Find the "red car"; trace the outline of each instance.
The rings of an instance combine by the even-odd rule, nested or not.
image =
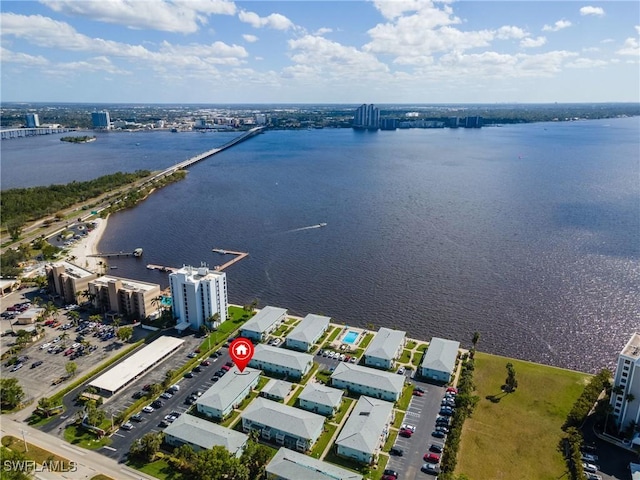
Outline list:
[[[381,480],[397,480],[397,477],[396,477],[392,475],[383,475],[381,478]]]
[[[458,392],[457,388],[453,387],[448,387],[446,390],[446,392],[450,392],[455,394],[459,393]]]
[[[440,461],[440,455],[435,453],[426,453],[423,458],[424,461],[431,463],[439,463]]]
[[[210,361],[206,360],[204,361],[199,365],[204,366],[209,366],[211,364]]]
[[[229,371],[230,369],[230,367],[226,365],[225,365],[220,368],[226,371]]]
[[[425,393],[418,391],[420,390],[414,390],[413,393],[414,396],[423,396],[424,394]]]
[[[411,430],[407,429],[402,429],[399,431],[399,435],[406,438],[410,438],[413,434],[413,433]]]

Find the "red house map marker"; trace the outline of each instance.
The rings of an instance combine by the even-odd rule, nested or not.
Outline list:
[[[240,371],[242,373],[254,354],[254,347],[252,342],[248,339],[240,337],[233,340],[229,347],[229,350],[231,358]]]

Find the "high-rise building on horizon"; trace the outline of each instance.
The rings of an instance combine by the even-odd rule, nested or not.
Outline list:
[[[362,129],[375,130],[379,129],[380,123],[380,110],[372,104],[362,104],[355,112],[353,123],[353,128],[358,129]]]
[[[610,403],[613,409],[612,415],[619,430],[623,431],[632,423],[636,425],[640,423],[640,333],[635,332],[622,350],[619,355],[615,373]]]
[[[102,111],[98,112],[91,112],[92,124],[93,128],[98,129],[110,129],[111,125],[110,116],[108,111]]]
[[[197,268],[190,266],[185,266],[170,274],[169,279],[174,317],[178,319],[177,329],[182,330],[189,328],[193,330],[199,330],[202,325],[217,327],[227,319],[228,302],[226,276],[224,272],[213,271],[204,265]]]
[[[40,126],[39,118],[38,114],[37,114],[30,113],[25,115],[25,123],[27,128],[36,128]]]

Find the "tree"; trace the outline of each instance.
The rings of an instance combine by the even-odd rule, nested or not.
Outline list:
[[[66,370],[69,375],[74,376],[76,372],[78,367],[76,363],[77,362],[70,361],[66,363],[65,368]]]
[[[86,423],[92,426],[97,426],[101,425],[104,421],[106,417],[106,413],[102,410],[97,407],[95,401],[87,401],[86,418]]]
[[[171,385],[173,377],[175,373],[175,371],[171,369],[165,373],[165,377],[162,383],[162,388],[167,388]]]
[[[625,400],[629,403],[630,403],[634,401],[636,397],[631,393],[630,393],[625,396]]]
[[[79,318],[80,318],[80,313],[75,310],[71,310],[73,311],[69,311],[67,315],[69,319],[73,322],[74,327],[77,327]]]
[[[14,241],[18,240],[22,232],[23,228],[25,224],[25,220],[24,217],[20,216],[11,221],[7,222],[6,227],[9,234],[12,240]]]
[[[507,373],[507,377],[505,381],[505,390],[508,392],[513,392],[517,388],[518,384],[516,377],[515,370],[512,363],[510,362],[506,364]]]
[[[271,457],[269,448],[253,440],[249,440],[246,445],[244,450],[240,458],[241,463],[249,469],[249,478],[253,479],[256,478],[262,478],[266,464],[270,461]]]
[[[159,450],[163,440],[164,434],[160,432],[158,433],[149,433],[133,442],[129,450],[130,455],[144,460],[148,462],[152,461]],[[210,478],[216,478],[214,475]]]
[[[24,346],[32,340],[32,334],[29,332],[25,330],[22,329],[17,331],[16,344],[22,347]]]
[[[199,451],[196,455],[191,464],[190,472],[191,476],[194,480],[208,480],[216,478],[224,478],[236,480],[249,480],[249,470],[246,466],[242,464],[241,460],[232,455],[223,446],[217,445],[210,449]]]
[[[472,342],[474,350],[475,349],[480,338],[480,333],[477,331],[475,331],[473,335]]]
[[[3,393],[0,397],[0,403],[3,409],[12,409],[19,405],[25,395],[23,390],[16,378],[2,378],[0,381],[0,391]]]
[[[19,464],[29,466],[24,463],[26,460],[25,456],[20,452],[14,449],[10,449],[0,445],[0,459],[4,468],[1,469],[2,474],[1,476],[2,480],[30,480],[32,477],[22,470],[18,468],[6,468],[6,465],[14,465]]]
[[[133,335],[133,327],[131,326],[126,326],[118,329],[116,333],[117,338],[124,343],[128,341]]]
[[[96,314],[89,316],[89,321],[99,324],[101,324],[103,319],[102,315]]]

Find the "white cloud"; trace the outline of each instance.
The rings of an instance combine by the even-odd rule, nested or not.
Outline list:
[[[556,32],[563,29],[570,27],[572,24],[570,21],[566,20],[562,19],[564,20],[559,20],[555,22],[552,26],[548,25],[544,25],[542,29],[543,31],[547,31]]]
[[[257,41],[258,39],[258,37],[254,35],[248,34],[243,34],[242,36],[244,40],[248,42],[249,43],[253,43]]]
[[[286,17],[280,14],[276,13],[271,14],[265,17],[260,17],[257,13],[241,10],[238,15],[238,17],[242,22],[247,23],[256,28],[260,28],[265,27],[277,30],[288,30],[294,28],[294,24]]]
[[[604,9],[600,7],[589,6],[585,6],[580,8],[580,14],[584,16],[588,15],[599,16],[604,16],[605,14]]]
[[[0,47],[0,55],[3,64],[8,63],[12,63],[25,65],[32,66],[43,66],[49,64],[49,60],[41,56],[35,56],[23,53],[11,51],[3,47]]]
[[[634,38],[630,37],[625,40],[623,45],[620,49],[615,52],[619,55],[630,56],[640,56],[640,47],[639,42]]]
[[[235,3],[225,0],[177,0],[170,2],[162,0],[147,1],[131,0],[111,0],[89,1],[65,0],[40,0],[54,11],[70,15],[85,17],[102,22],[123,25],[135,29],[148,29],[184,33],[192,33],[197,31],[200,26],[207,23],[207,17],[212,14],[231,15],[236,13]]]
[[[609,62],[602,60],[583,58],[579,58],[566,64],[566,67],[571,68],[587,68],[591,69],[608,65]]]
[[[86,60],[73,62],[64,62],[55,65],[55,69],[49,69],[49,74],[54,74],[58,73],[63,76],[68,73],[73,72],[79,72],[83,73],[88,72],[105,72],[110,74],[129,75],[132,73],[117,67],[106,57],[101,56]]]
[[[600,50],[600,48],[596,47],[584,47],[586,48],[582,48],[582,52],[588,53],[592,53],[599,52]]]
[[[529,35],[528,33],[520,27],[512,26],[504,26],[499,28],[496,32],[495,38],[500,39],[521,39]]]
[[[640,35],[640,25],[638,25],[634,27],[638,35]]]
[[[545,44],[546,44],[546,39],[544,36],[540,36],[536,38],[525,38],[520,42],[520,46],[524,48],[534,48],[539,47]]]
[[[324,27],[321,27],[323,28],[319,28],[316,32],[313,33],[314,36],[322,36],[328,33],[334,32],[333,31],[333,29]]]

